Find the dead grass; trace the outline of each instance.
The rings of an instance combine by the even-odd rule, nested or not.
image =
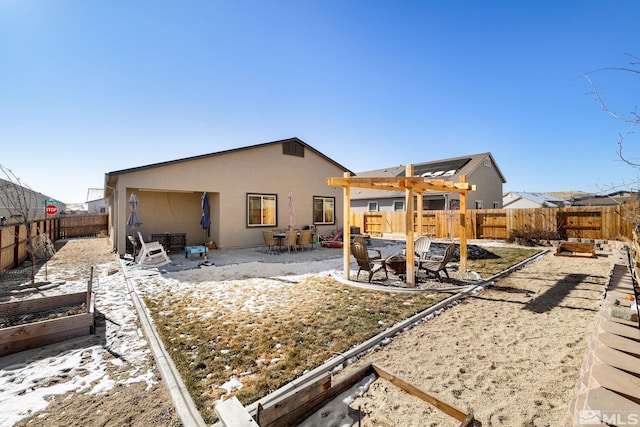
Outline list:
[[[250,404],[321,364],[337,353],[341,353],[383,331],[394,324],[435,304],[448,295],[430,293],[394,294],[361,290],[345,286],[332,279],[312,276],[283,290],[266,290],[261,299],[279,303],[270,307],[267,313],[238,309],[240,303],[203,299],[201,293],[188,295],[164,295],[151,301],[147,298],[146,303],[150,309],[158,330],[206,422],[215,422],[214,403],[227,392],[219,387],[234,376],[242,380],[243,388],[233,392],[244,405]]]
[[[335,355],[346,351],[405,319],[428,308],[450,295],[434,293],[391,293],[363,290],[343,285],[331,278],[311,275],[298,282],[292,280],[279,286],[265,286],[256,291],[242,293],[242,282],[229,282],[229,289],[233,290],[233,299],[226,293],[206,292],[199,286],[188,292],[165,293],[144,298],[163,341],[203,417],[207,423],[215,422],[214,404],[228,392],[219,387],[234,377],[242,382],[242,388],[231,391],[245,406],[252,403],[320,365]],[[533,255],[536,250],[512,248],[489,248],[479,259],[469,260],[469,267],[487,277]]]
[[[481,277],[486,278],[499,273],[514,265],[531,257],[540,252],[540,249],[536,249],[516,247],[507,247],[498,246],[494,247],[483,247],[482,254],[467,260],[467,268],[478,273]]]

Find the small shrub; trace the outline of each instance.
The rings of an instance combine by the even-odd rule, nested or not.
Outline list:
[[[509,236],[506,240],[506,242],[519,244],[525,246],[536,246],[543,245],[550,240],[558,239],[557,233],[549,231],[533,229],[527,227],[523,230],[510,230]]]

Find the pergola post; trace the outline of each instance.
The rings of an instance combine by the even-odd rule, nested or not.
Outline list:
[[[345,185],[343,195],[343,235],[343,269],[346,280],[350,280],[350,243],[351,239],[350,232],[351,228],[350,225],[350,187]],[[349,178],[350,174],[347,172],[344,173],[344,178]]]
[[[460,271],[466,272],[467,268],[467,244],[466,221],[466,213],[467,209],[466,202],[466,192],[462,192],[464,193],[460,193]],[[460,175],[460,183],[466,183],[466,175]]]
[[[417,193],[417,204],[416,208],[417,214],[417,237],[421,237],[423,234],[423,193]]]
[[[405,194],[406,216],[406,248],[405,252],[406,268],[406,279],[407,286],[412,288],[415,287],[414,260],[414,205],[413,201],[414,195],[414,191],[412,186],[406,186]],[[413,177],[413,165],[409,163],[406,167],[405,177]]]

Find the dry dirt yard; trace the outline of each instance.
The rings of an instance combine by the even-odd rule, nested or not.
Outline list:
[[[484,427],[499,426],[564,426],[579,375],[589,336],[614,262],[624,263],[617,253],[600,254],[595,258],[560,257],[550,253],[511,274],[491,287],[466,299],[434,318],[406,332],[382,349],[363,358],[345,372],[368,363],[373,363],[467,413],[471,410]],[[363,397],[357,399],[351,406],[362,411],[362,426],[456,426],[460,423],[434,407],[406,394],[384,380],[378,379]]]
[[[374,363],[463,410],[472,409],[482,426],[565,426],[565,416],[579,373],[589,334],[613,263],[619,261],[618,254],[607,253],[593,259],[558,257],[548,254],[498,282],[492,287],[468,298],[432,319],[420,324],[398,336],[389,344],[366,356],[340,373],[336,379],[367,363]],[[165,389],[159,381],[151,390],[147,390],[144,383],[131,386],[118,386],[107,393],[95,395],[74,393],[54,397],[45,410],[19,422],[18,426],[173,426],[180,425]],[[380,378],[351,407],[361,410],[362,426],[452,426],[460,424],[433,407],[399,390]],[[105,238],[68,241],[48,264],[49,273],[63,270],[69,275],[93,262],[120,267],[116,256],[110,252]],[[107,323],[117,320],[104,313]]]
[[[85,393],[72,392],[52,397],[46,409],[21,420],[14,426],[76,426],[80,427],[105,426],[175,426],[181,425],[150,354],[138,369],[152,371],[154,386],[149,390],[146,382],[136,382],[129,385],[118,384],[110,390],[102,393],[92,394],[90,386]],[[91,266],[96,266],[94,273],[98,283],[101,277],[121,274],[118,256],[112,253],[106,238],[76,239],[56,244],[57,252],[47,265],[47,277],[57,276],[60,283],[64,282],[60,277],[69,281],[88,277]],[[123,316],[119,310],[128,309],[135,315],[134,307],[118,307],[108,303],[108,291],[97,286],[96,293],[96,305],[98,309],[96,335],[105,337],[103,358],[112,361],[119,358],[116,351],[118,335],[140,328],[137,324],[124,325],[126,319],[131,323],[132,317]],[[119,378],[132,368],[126,360],[120,357],[122,363],[109,363],[108,374],[109,378]],[[41,270],[35,284],[42,285],[43,279]],[[48,382],[65,382],[66,378],[52,378]]]

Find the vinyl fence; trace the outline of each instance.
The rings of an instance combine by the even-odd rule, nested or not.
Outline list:
[[[494,209],[468,210],[466,214],[466,239],[508,239],[517,236],[529,236],[542,239],[564,239],[575,238],[580,239],[631,240],[639,212],[637,206],[627,205],[616,206],[520,209]],[[351,224],[373,237],[400,236],[406,235],[406,212],[351,212]],[[415,233],[436,238],[460,238],[460,211],[455,210],[447,211],[422,211],[422,230],[418,230],[417,212],[414,218]]]

